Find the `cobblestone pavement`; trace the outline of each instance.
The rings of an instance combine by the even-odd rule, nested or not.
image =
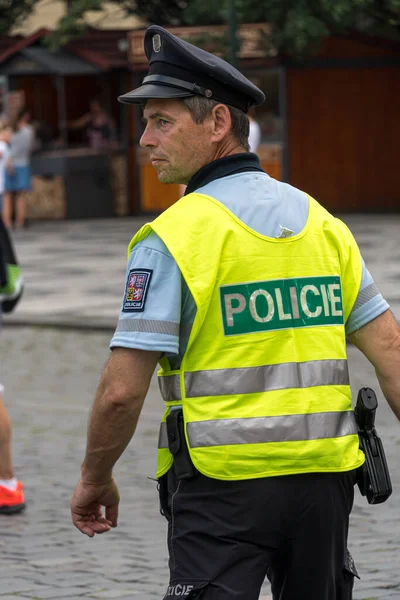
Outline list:
[[[0,518],[0,599],[10,598],[53,599],[92,598],[162,600],[167,578],[165,532],[164,519],[159,515],[155,483],[147,478],[154,476],[156,438],[162,406],[156,381],[153,379],[136,435],[115,470],[122,497],[119,528],[90,540],[74,529],[70,521],[68,503],[79,473],[79,466],[84,453],[87,417],[97,382],[108,355],[107,345],[110,337],[107,333],[19,327],[5,329],[0,354],[2,378],[6,387],[6,402],[13,420],[13,446],[16,471],[25,484],[28,507],[25,514]],[[369,506],[357,491],[352,520],[350,547],[362,578],[356,585],[355,600],[378,598],[387,600],[400,599],[399,551],[400,547],[400,523],[398,517],[398,491],[400,487],[399,442],[399,426],[383,399],[380,403],[378,418],[379,432],[384,438],[395,490],[394,495],[382,506]],[[374,372],[367,362],[354,348],[349,348],[353,391],[364,384],[375,385]],[[268,597],[269,588],[266,584],[262,593]]]
[[[123,256],[125,245],[140,223],[134,219],[90,223],[34,224],[15,238],[24,271],[27,292],[20,308],[7,323],[49,323],[104,328],[108,331],[71,330],[38,326],[5,326],[0,347],[0,379],[6,386],[6,402],[13,420],[13,446],[16,471],[25,484],[28,507],[25,514],[0,518],[0,599],[126,599],[160,600],[165,592],[167,573],[164,519],[159,514],[155,483],[147,477],[154,477],[156,439],[162,408],[157,385],[153,379],[136,435],[115,470],[122,498],[119,527],[105,535],[91,540],[78,533],[70,523],[69,500],[77,479],[85,445],[87,417],[97,383],[108,356],[108,344],[117,316],[124,280]],[[362,579],[356,583],[354,600],[400,600],[400,528],[397,493],[400,488],[399,425],[379,394],[378,430],[384,441],[394,487],[394,495],[383,505],[370,507],[357,491],[351,523],[350,547]],[[391,304],[396,316],[400,318],[399,218],[352,217],[347,220],[355,233],[366,261],[378,285]],[[353,348],[349,348],[353,392],[363,385],[378,386],[370,364]],[[265,584],[262,599],[269,598],[270,588]]]

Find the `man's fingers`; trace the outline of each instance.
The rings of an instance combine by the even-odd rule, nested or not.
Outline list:
[[[86,535],[91,538],[95,535],[91,528],[87,526],[83,526],[81,527],[76,524],[75,525],[80,532]]]
[[[117,527],[119,497],[118,490],[114,481],[107,485],[95,486],[92,484],[85,484],[80,480],[74,494],[70,506],[71,506],[72,520],[75,526],[84,534],[90,537],[109,531],[111,527]],[[105,507],[105,518],[103,515],[103,507]]]
[[[94,521],[94,520],[100,523],[105,523],[111,526],[112,526],[112,524],[110,520],[108,520],[103,516],[103,512],[102,507],[100,504],[95,511],[92,516],[92,520]]]
[[[75,527],[82,533],[88,536],[89,537],[93,537],[94,533],[92,529],[90,524],[86,521],[82,521],[82,520],[73,516],[72,520]]]
[[[99,517],[95,520],[99,523],[101,523],[109,525],[110,527],[112,526],[112,522],[103,517]]]
[[[105,513],[106,517],[106,521],[110,523],[112,527],[117,527],[118,515],[118,504],[113,504],[115,505],[106,506],[106,510]]]
[[[101,534],[110,530],[112,523],[103,518],[96,519],[94,515],[91,515],[84,519],[78,516],[72,519],[75,526],[82,533],[92,538],[95,534]]]
[[[93,537],[95,533],[104,533],[112,528],[112,523],[103,517],[101,507],[100,507],[94,511],[84,514],[76,511],[72,511],[72,522],[79,531],[90,537]]]
[[[94,533],[99,534],[101,534],[110,530],[110,525],[106,523],[101,523],[97,521],[94,521],[94,522],[90,524],[90,527]]]

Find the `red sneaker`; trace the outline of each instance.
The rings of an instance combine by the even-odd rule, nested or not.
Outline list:
[[[4,486],[0,486],[0,514],[11,514],[21,512],[25,507],[23,488],[23,484],[18,480],[16,488],[13,492]]]

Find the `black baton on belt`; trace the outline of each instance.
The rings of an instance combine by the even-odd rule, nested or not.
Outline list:
[[[370,388],[361,388],[358,394],[356,406],[354,412],[357,425],[360,444],[360,448],[364,453],[366,458],[365,462],[357,471],[357,483],[362,495],[367,497],[368,504],[378,504],[387,500],[392,492],[392,487],[388,468],[382,442],[378,436],[375,427],[375,415],[378,404],[375,392]]]

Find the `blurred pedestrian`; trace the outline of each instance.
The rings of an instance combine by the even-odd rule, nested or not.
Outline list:
[[[105,109],[100,99],[94,98],[90,103],[90,107],[89,112],[77,119],[67,122],[68,128],[74,130],[85,129],[89,146],[94,149],[107,149],[111,147],[112,143],[115,139],[115,124],[113,120]]]
[[[8,515],[22,511],[25,507],[23,484],[15,478],[11,454],[11,422],[4,403],[4,387],[0,382],[0,514]],[[0,217],[0,320],[2,311],[7,313],[13,311],[22,295],[22,281],[14,250],[8,232]]]
[[[260,126],[256,120],[255,116],[255,112],[254,108],[250,109],[248,114],[249,122],[249,137],[248,139],[250,152],[257,153],[258,148],[261,140],[261,130]]]
[[[12,132],[11,128],[7,121],[3,120],[5,121],[0,121],[0,215],[1,215],[3,203],[3,197],[5,186],[5,182],[6,166],[9,154],[9,143],[11,138]]]
[[[161,510],[168,520],[170,582],[164,599],[200,598],[204,600],[257,600],[266,574],[271,581],[274,600],[351,600],[356,571],[346,546],[357,471],[364,463],[353,410],[346,350],[346,335],[373,363],[384,395],[400,420],[400,329],[365,265],[350,229],[305,192],[268,177],[255,154],[249,153],[247,110],[264,102],[264,93],[228,63],[152,24],[145,33],[144,46],[151,67],[141,86],[120,97],[121,102],[143,105],[144,132],[139,143],[148,150],[160,182],[187,184],[185,196],[138,232],[129,243],[126,283],[118,325],[111,343],[112,352],[99,385],[90,420],[86,453],[71,506],[73,524],[90,538],[117,525],[119,496],[112,469],[133,436],[157,361],[160,388],[165,404],[158,440],[158,478]]]
[[[13,125],[13,132],[11,138],[9,155],[6,166],[5,189],[3,204],[3,220],[6,227],[11,228],[14,214],[15,212],[15,223],[17,228],[21,228],[25,227],[26,215],[27,198],[31,188],[31,171],[30,162],[35,140],[34,129],[30,123],[31,115],[29,110],[23,107],[18,113]]]

